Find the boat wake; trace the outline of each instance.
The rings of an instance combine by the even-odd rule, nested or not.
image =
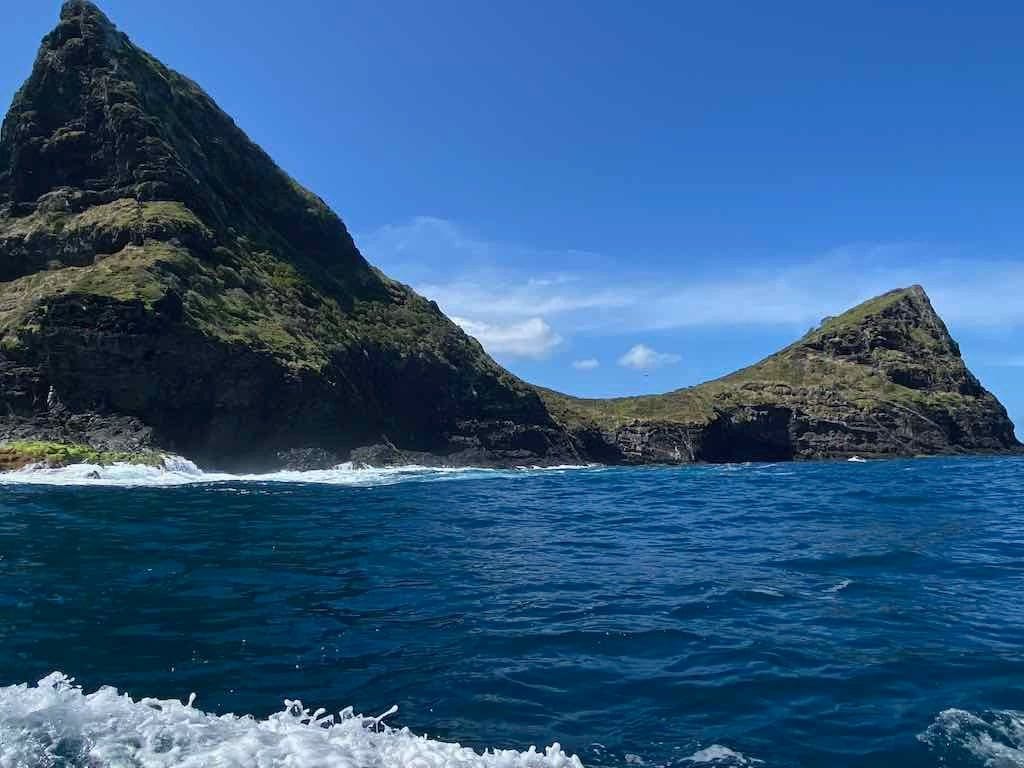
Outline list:
[[[944,764],[972,766],[979,765],[995,768],[1024,768],[1024,713],[1013,711],[993,711],[977,714],[958,709],[949,709],[940,713],[932,724],[918,739],[933,750]]]
[[[108,466],[81,464],[60,468],[28,467],[17,471],[0,473],[0,485],[84,485],[88,486],[159,487],[238,482],[305,483],[348,486],[375,486],[409,482],[425,482],[467,478],[504,477],[520,475],[526,472],[559,472],[592,468],[588,466],[521,467],[516,469],[460,468],[443,468],[416,466],[385,468],[355,468],[350,462],[327,470],[301,471],[284,471],[262,474],[233,474],[201,470],[193,462],[178,456],[166,456],[163,467],[116,464]]]
[[[285,701],[285,710],[264,720],[232,715],[213,716],[191,706],[194,696],[187,702],[146,698],[136,701],[108,686],[87,694],[68,677],[55,672],[33,685],[21,684],[0,689],[0,765],[41,768],[58,765],[73,768],[113,768],[117,766],[145,766],[149,768],[217,768],[316,766],[335,768],[382,768],[386,766],[477,768],[583,768],[579,758],[566,754],[557,743],[542,751],[489,750],[484,753],[386,726],[382,718],[364,718],[347,709],[336,715],[305,709],[300,702]]]
[[[699,764],[713,768],[750,768],[761,765],[764,761],[747,756],[728,747],[717,744],[713,744],[684,759],[685,763]]]

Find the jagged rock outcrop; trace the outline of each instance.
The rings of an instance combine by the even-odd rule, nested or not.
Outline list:
[[[366,264],[341,220],[319,199],[282,172],[195,83],[168,69],[133,44],[89,1],[65,2],[58,26],[45,38],[30,77],[15,98],[0,137],[0,438],[81,442],[112,450],[157,446],[211,463],[257,467],[342,457],[357,446],[386,442],[456,461],[506,464],[529,454],[550,462],[575,459],[574,447],[533,390],[497,365],[434,305]],[[64,406],[59,414],[46,404],[52,391]]]
[[[171,70],[132,43],[89,1],[65,2],[57,27],[44,40],[30,77],[16,96],[0,133],[0,442],[7,443],[0,470],[36,457],[146,456],[165,449],[223,468],[318,467],[338,462],[512,465],[598,461],[615,463],[716,461],[1009,450],[1018,445],[1004,410],[967,370],[952,339],[919,287],[889,294],[832,320],[777,355],[719,381],[657,397],[587,402],[530,387],[499,366],[433,304],[366,263],[341,220],[318,198],[281,171],[196,84]]]

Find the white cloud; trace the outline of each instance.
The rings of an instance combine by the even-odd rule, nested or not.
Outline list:
[[[531,318],[524,321],[505,325],[499,325],[453,316],[452,320],[480,342],[490,354],[539,359],[547,357],[553,349],[563,341],[542,318]]]
[[[682,358],[677,354],[657,352],[644,344],[637,344],[628,350],[618,361],[618,365],[636,370],[647,370],[679,362]]]
[[[631,306],[635,299],[625,293],[602,289],[588,290],[583,286],[573,287],[568,277],[557,280],[538,278],[527,278],[518,284],[501,275],[493,275],[489,282],[461,280],[449,283],[426,283],[417,285],[415,290],[436,301],[446,311],[477,316],[500,317],[523,317],[572,313],[584,310],[598,310]]]
[[[360,238],[362,251],[372,260],[380,258],[391,260],[408,256],[413,259],[422,259],[424,255],[434,255],[439,251],[449,251],[464,252],[476,259],[485,258],[493,247],[487,241],[476,239],[464,232],[462,228],[448,220],[429,216],[417,216],[406,222],[386,225]]]
[[[876,294],[915,283],[923,284],[941,314],[953,328],[1024,328],[1024,259],[973,253],[919,243],[855,244],[800,258],[792,253],[774,254],[772,269],[750,268],[747,258],[719,263],[712,259],[686,259],[681,264],[702,263],[713,268],[698,274],[686,267],[664,267],[656,275],[638,273],[624,253],[615,261],[580,251],[548,251],[494,241],[467,233],[463,227],[444,219],[420,216],[406,223],[385,227],[360,239],[366,256],[396,277],[411,283],[450,314],[499,328],[520,326],[530,319],[550,324],[549,337],[584,332],[621,334],[695,327],[786,326],[798,335],[827,315],[837,314]]]
[[[419,216],[403,224],[388,225],[358,238],[360,248],[367,258],[392,276],[411,284],[420,293],[434,300],[449,314],[481,319],[488,322],[577,313],[600,313],[613,308],[622,309],[634,304],[638,298],[616,287],[611,288],[602,280],[586,280],[571,271],[574,266],[600,276],[602,257],[577,250],[548,251],[476,237],[451,221],[434,217]]]
[[[696,326],[783,325],[814,325],[825,315],[838,314],[867,299],[893,289],[918,283],[924,286],[939,313],[953,326],[987,327],[1024,325],[1024,303],[1018,297],[1024,294],[1024,262],[973,257],[915,244],[846,247],[769,272],[753,271],[690,282],[652,296],[639,306],[635,319],[640,328],[656,330]]]
[[[545,250],[478,236],[451,220],[432,216],[418,216],[404,222],[386,225],[370,232],[359,234],[356,239],[362,252],[371,262],[403,280],[414,284],[456,281],[472,274],[506,273],[510,266],[522,268],[532,265],[547,273],[554,269],[568,270],[580,265],[589,267],[603,260],[599,255],[571,249]],[[537,279],[540,283],[559,282],[560,275],[542,274]]]
[[[572,367],[579,371],[590,371],[598,368],[600,364],[598,360],[594,358],[589,358],[587,359],[577,360],[572,363]]]

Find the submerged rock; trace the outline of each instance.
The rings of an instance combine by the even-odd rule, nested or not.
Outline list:
[[[194,82],[167,68],[128,39],[89,1],[65,2],[57,27],[44,39],[30,77],[15,97],[0,134],[0,441],[40,441],[102,452],[147,455],[156,448],[228,469],[325,468],[346,459],[375,466],[401,463],[504,466],[598,462],[627,463],[756,460],[1010,450],[1018,446],[1005,410],[967,370],[952,339],[919,287],[893,292],[832,319],[781,353],[724,379],[660,396],[605,401],[581,400],[529,386],[498,365],[435,305],[367,264],[342,222],[322,201],[279,169]]]

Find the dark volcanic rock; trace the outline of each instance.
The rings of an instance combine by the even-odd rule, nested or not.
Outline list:
[[[194,82],[170,70],[131,43],[92,3],[75,0],[64,5],[58,27],[45,38],[31,75],[15,98],[0,140],[0,439],[28,435],[93,444],[124,428],[123,444],[154,445],[224,467],[319,466],[386,437],[407,450],[458,455],[469,447],[490,461],[501,461],[518,450],[565,460],[576,456],[570,439],[549,414],[535,391],[498,366],[435,306],[367,265],[340,219],[320,200],[281,171]],[[49,391],[58,392],[65,410],[55,414],[46,405]]]
[[[30,77],[16,96],[0,132],[0,442],[8,442],[7,467],[27,459],[10,445],[25,440],[80,444],[111,454],[167,450],[226,469],[324,468],[338,463],[521,466],[599,461],[613,463],[726,461],[1009,450],[1018,446],[1004,409],[965,368],[955,343],[919,288],[893,292],[833,319],[778,355],[716,382],[656,397],[587,402],[530,387],[503,369],[433,304],[369,266],[340,219],[318,198],[281,171],[197,85],[135,46],[89,1],[65,2],[58,25],[44,40]]]
[[[956,344],[919,285],[885,294],[827,321],[798,342],[755,365],[718,380],[665,395],[605,401],[580,400],[544,391],[549,407],[572,432],[588,455],[618,462],[762,461],[853,456],[884,456],[1015,451],[1020,448],[1005,409],[967,369]]]
[[[277,456],[282,469],[292,471],[324,470],[334,468],[343,462],[337,454],[318,448],[308,448],[306,449],[291,449],[279,452]]]

